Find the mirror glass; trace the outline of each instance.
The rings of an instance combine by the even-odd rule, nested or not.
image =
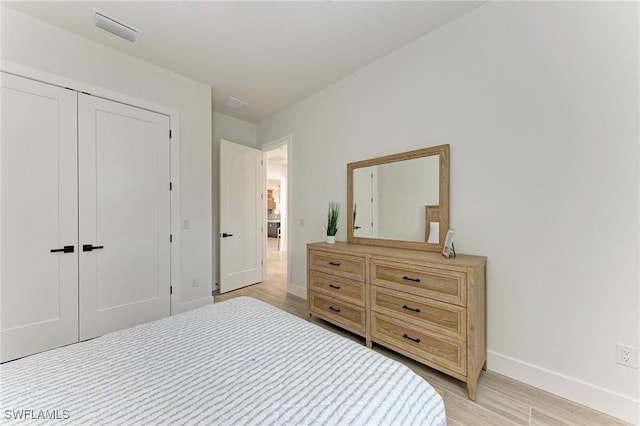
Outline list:
[[[444,235],[448,229],[448,144],[440,146],[352,163],[348,164],[348,241],[357,243],[414,248],[436,251],[441,250]]]

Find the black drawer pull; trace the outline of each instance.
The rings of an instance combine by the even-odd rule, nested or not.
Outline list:
[[[340,289],[342,287],[333,284],[329,284],[329,287],[336,289]]]
[[[408,334],[403,334],[403,338],[405,338],[409,340],[413,341],[417,343],[420,343],[420,339],[418,338],[413,338],[407,335]]]
[[[74,246],[72,245],[70,246],[64,246],[63,248],[57,249],[51,249],[50,252],[58,252],[69,253],[73,253],[74,251]]]
[[[407,276],[403,276],[403,279],[409,281],[416,282],[420,282],[420,279],[418,278],[411,278]]]
[[[409,310],[414,312],[419,313],[420,311],[420,309],[418,308],[413,308],[406,306],[408,305],[403,305],[403,309]]]
[[[91,244],[87,244],[83,245],[83,250],[84,252],[89,251],[91,251],[104,248],[104,246],[94,246]]]
[[[332,306],[330,306],[329,309],[336,312],[340,312],[340,309],[339,308],[335,308]]]
[[[342,264],[334,262],[329,262],[329,265],[335,266],[339,266]]]

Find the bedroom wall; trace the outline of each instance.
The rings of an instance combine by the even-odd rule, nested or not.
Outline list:
[[[182,217],[190,219],[190,229],[181,231],[181,310],[211,302],[212,271],[211,160],[211,90],[208,86],[121,53],[3,6],[1,10],[1,59],[79,81],[179,110],[180,116],[181,205]],[[191,277],[200,277],[200,287],[191,288]]]
[[[212,193],[213,221],[212,225],[213,233],[213,253],[214,289],[219,288],[219,265],[218,261],[219,257],[219,219],[219,164],[220,140],[222,139],[251,147],[256,147],[257,141],[257,127],[255,123],[248,122],[219,112],[213,112],[212,117],[213,131],[212,150],[213,180]]]
[[[639,346],[639,162],[638,3],[584,2],[490,2],[258,124],[258,145],[291,133],[293,178],[290,293],[305,295],[306,278],[305,244],[325,239],[321,220],[329,200],[346,200],[345,163],[445,143],[451,144],[451,226],[455,228],[458,252],[488,256],[488,368],[578,402],[638,423],[639,370],[615,364],[615,343]],[[345,240],[346,217],[343,211],[338,239]]]

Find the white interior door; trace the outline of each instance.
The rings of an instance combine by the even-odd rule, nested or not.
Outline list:
[[[0,352],[1,362],[78,341],[78,258],[77,235],[77,168],[76,147],[77,137],[76,92],[3,73],[1,77],[1,211]],[[66,248],[67,251],[52,251]]]
[[[220,292],[222,293],[237,289],[263,280],[263,253],[262,240],[264,215],[266,211],[266,203],[263,199],[264,177],[261,151],[231,142],[221,140],[220,148]]]
[[[170,315],[170,156],[169,117],[156,113],[92,96],[80,94],[78,99],[79,135],[78,141],[79,173],[80,339],[83,340],[116,330]]]

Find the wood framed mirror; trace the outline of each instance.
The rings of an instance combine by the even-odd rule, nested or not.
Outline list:
[[[347,239],[349,243],[363,244],[441,252],[449,226],[449,144],[437,146],[350,163],[347,166]]]

